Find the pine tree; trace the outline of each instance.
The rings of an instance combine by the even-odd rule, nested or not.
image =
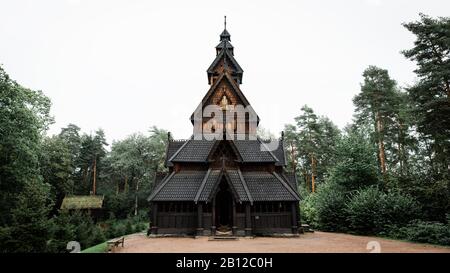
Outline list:
[[[450,161],[450,50],[450,17],[442,17],[435,19],[420,13],[421,20],[419,21],[402,24],[417,37],[412,49],[403,51],[403,54],[408,58],[416,62],[418,68],[415,71],[419,80],[415,85],[407,89],[414,106],[414,112],[417,122],[417,129],[421,134],[421,138],[425,141],[429,143],[431,150],[430,158],[433,171],[435,175],[442,178],[450,179],[449,171]]]
[[[356,107],[356,113],[357,123],[369,123],[373,124],[373,138],[378,147],[378,159],[381,173],[385,176],[387,172],[386,153],[386,142],[390,140],[387,138],[389,130],[392,130],[396,114],[396,92],[396,82],[390,78],[388,71],[374,66],[371,66],[363,72],[364,82],[361,86],[361,93],[354,97],[353,101]]]

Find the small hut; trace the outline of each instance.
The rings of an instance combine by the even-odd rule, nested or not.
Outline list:
[[[60,208],[63,211],[74,211],[76,210],[86,212],[92,216],[95,221],[101,214],[103,206],[104,196],[90,195],[83,195],[81,196],[67,196],[64,198]]]

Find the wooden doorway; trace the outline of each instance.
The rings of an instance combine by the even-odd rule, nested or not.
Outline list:
[[[230,231],[233,225],[232,221],[233,217],[232,213],[233,203],[233,199],[231,191],[226,181],[224,176],[219,186],[219,190],[217,193],[215,202],[215,211],[217,230],[221,232],[226,232]]]

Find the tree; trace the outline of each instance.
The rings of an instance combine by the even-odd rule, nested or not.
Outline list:
[[[373,124],[373,138],[378,146],[378,157],[381,173],[385,176],[387,171],[386,156],[386,142],[387,134],[394,122],[395,110],[395,94],[396,82],[390,78],[387,70],[372,66],[370,66],[363,72],[364,82],[361,86],[361,93],[354,97],[353,101],[356,107],[356,114],[357,122],[368,122]]]
[[[12,222],[10,227],[10,231],[12,240],[7,243],[7,252],[45,252],[47,249],[47,244],[51,236],[52,221],[50,220],[49,215],[53,204],[49,196],[50,186],[38,180],[30,180],[25,186],[22,192],[17,197],[16,206],[11,210],[12,218]]]
[[[18,229],[25,226],[24,220],[27,215],[23,214],[26,209],[35,218],[27,218],[32,221],[30,227],[40,231],[40,225],[45,226],[44,217],[47,207],[43,200],[47,198],[44,188],[46,186],[42,181],[39,170],[39,160],[41,137],[52,121],[50,114],[50,100],[39,91],[34,91],[23,87],[11,79],[0,66],[0,222],[1,236],[7,236],[16,231],[9,229],[16,224]],[[28,243],[23,241],[24,246],[23,250],[31,244],[36,246],[40,250],[42,246],[40,242],[33,241]],[[46,240],[45,233],[41,233],[41,240]],[[0,238],[0,245],[5,241]]]
[[[115,195],[119,195],[121,187],[123,190],[124,197],[109,197],[108,204],[116,203],[113,199],[123,200],[117,204],[119,209],[123,211],[123,207],[127,208],[131,211],[129,206],[130,202],[122,199],[133,198],[134,204],[134,214],[137,215],[139,203],[144,203],[146,197],[149,193],[151,184],[156,172],[163,170],[164,166],[164,153],[167,142],[167,131],[152,127],[150,130],[150,135],[146,136],[142,134],[134,134],[121,141],[114,142],[107,160],[110,183],[109,188],[115,188]],[[129,189],[135,189],[133,194]]]
[[[404,56],[417,63],[416,73],[418,80],[414,85],[407,89],[414,119],[414,124],[418,134],[418,153],[415,176],[419,177],[420,181],[415,181],[411,178],[410,188],[414,188],[425,209],[427,217],[432,220],[444,221],[446,213],[450,210],[450,88],[450,17],[443,17],[433,18],[420,13],[420,20],[403,24],[404,27],[416,36],[413,48],[403,51]]]
[[[58,136],[54,136],[52,137],[46,137],[42,142],[42,151],[40,154],[40,170],[45,182],[51,185],[52,200],[55,200],[55,209],[59,208],[65,195],[71,192],[73,186],[72,175],[73,171],[72,162],[72,155],[70,151],[70,148],[66,142]]]
[[[337,141],[340,137],[340,130],[328,118],[317,116],[311,108],[306,105],[301,108],[302,114],[295,118],[296,125],[285,125],[285,138],[288,145],[288,149],[290,156],[288,157],[293,169],[296,169],[297,164],[306,184],[310,186],[311,193],[315,191],[317,181],[323,181],[327,169],[333,164],[334,158],[334,151]]]
[[[336,148],[336,163],[333,168],[330,169],[330,182],[338,185],[342,187],[343,191],[348,192],[354,191],[369,186],[379,184],[379,178],[376,160],[376,152],[374,147],[369,138],[355,128],[348,128],[347,133],[338,144]]]
[[[95,194],[97,186],[97,178],[101,175],[102,161],[105,157],[107,153],[105,147],[107,144],[104,131],[100,129],[95,132],[94,136],[93,134],[89,135],[84,134],[81,138],[81,144],[79,156],[76,164],[80,171],[80,179],[76,188],[78,194],[86,194],[90,193]]]
[[[297,133],[297,129],[295,125],[290,124],[286,124],[285,127],[284,132],[285,142],[287,143],[288,161],[288,166],[286,166],[295,173],[296,173],[297,169],[297,164],[298,164],[297,160],[298,154],[297,147],[299,146],[298,142]]]
[[[430,144],[430,156],[431,164],[435,178],[433,179],[449,179],[450,151],[450,38],[450,17],[440,17],[435,19],[420,13],[421,20],[403,24],[404,27],[417,36],[413,48],[408,50],[403,51],[404,56],[416,62],[418,68],[415,71],[418,77],[418,82],[407,90],[413,104],[417,127],[422,139]]]

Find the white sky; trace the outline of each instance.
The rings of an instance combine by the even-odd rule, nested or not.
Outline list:
[[[215,57],[215,48],[223,28],[223,15],[227,15],[229,31],[237,60],[244,70],[242,90],[260,117],[262,126],[278,135],[286,123],[293,123],[293,118],[299,114],[301,105],[308,104],[319,114],[328,116],[341,128],[351,121],[353,112],[352,97],[359,92],[362,71],[369,65],[376,65],[389,70],[392,77],[404,86],[414,81],[414,64],[403,57],[399,52],[412,47],[414,38],[400,23],[419,19],[418,12],[436,16],[449,16],[450,0],[412,1],[408,0],[286,1],[234,1],[230,0],[210,1],[94,1],[90,0],[36,1],[0,0],[0,62],[11,77],[26,87],[42,90],[53,101],[52,112],[57,122],[51,127],[50,134],[56,133],[68,123],[75,123],[88,133],[98,128],[104,128],[109,141],[121,139],[134,132],[145,132],[153,125],[170,130],[176,138],[187,138],[193,133],[189,117],[208,89],[206,70]]]

